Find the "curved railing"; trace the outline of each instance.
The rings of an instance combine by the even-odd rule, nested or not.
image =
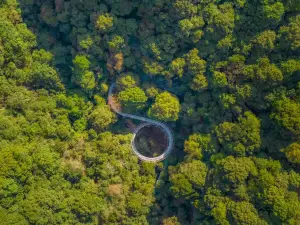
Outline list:
[[[170,153],[172,151],[173,147],[173,141],[174,141],[172,133],[170,129],[164,123],[154,120],[143,117],[125,113],[120,112],[120,111],[116,106],[114,103],[113,95],[113,91],[115,87],[115,83],[110,86],[108,94],[108,103],[113,111],[119,115],[125,117],[146,122],[139,126],[134,130],[133,137],[131,143],[132,148],[134,152],[138,157],[140,159],[144,161],[152,162],[156,162],[164,160]],[[154,125],[161,128],[164,131],[168,138],[168,145],[165,151],[160,155],[156,157],[147,157],[139,153],[135,146],[134,141],[136,135],[138,131],[149,124]]]

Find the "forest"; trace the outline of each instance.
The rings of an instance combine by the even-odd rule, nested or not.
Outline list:
[[[193,225],[300,225],[300,0],[0,0],[0,225],[7,225]],[[167,159],[158,163],[141,162],[132,152],[131,143],[132,132],[126,127],[127,120],[115,114],[107,103],[108,89],[112,83],[116,83],[117,99],[123,111],[164,122],[172,131],[174,136],[174,149]]]

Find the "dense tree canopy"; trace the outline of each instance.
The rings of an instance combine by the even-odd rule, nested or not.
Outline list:
[[[282,224],[299,225],[300,217],[300,6],[299,0],[158,0],[154,1],[128,0],[71,1],[67,0],[0,0],[0,223],[5,225],[16,224],[54,224],[155,225],[236,224],[251,225]],[[142,115],[165,123],[171,128],[174,138],[174,149],[167,159],[157,164],[141,162],[133,153],[131,147],[132,130],[140,124],[133,120],[124,120],[113,112],[107,104],[107,92],[112,83],[117,84],[112,97],[122,112]],[[155,137],[161,141],[165,137]]]

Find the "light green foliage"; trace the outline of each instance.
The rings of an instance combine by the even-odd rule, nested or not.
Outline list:
[[[171,216],[173,217],[164,218],[162,222],[162,225],[180,225],[179,221],[178,223],[178,218],[175,216]]]
[[[300,86],[299,77],[299,0],[236,0],[228,1],[206,0],[142,1],[138,0],[74,1],[58,0],[54,1],[6,0],[0,2],[0,223],[5,225],[16,224],[77,224],[130,225],[219,224],[223,225],[238,224],[298,224],[300,220],[299,121]],[[142,162],[132,153],[130,132],[137,124],[135,120],[124,120],[115,115],[106,104],[108,88],[115,82],[117,87],[114,98],[118,100],[122,111],[140,115],[167,122],[174,136],[174,149],[165,161],[157,164]],[[154,135],[153,140],[165,145],[163,137]]]
[[[273,4],[268,4],[263,7],[263,11],[265,15],[266,18],[271,20],[278,21],[280,20],[284,13],[284,7],[283,3],[282,3],[278,1]]]
[[[267,225],[268,223],[259,217],[258,212],[255,208],[254,205],[248,202],[242,201],[243,202],[231,203],[229,206],[229,210],[231,217],[232,215],[233,221],[237,224],[242,224],[249,225],[253,224],[262,225]]]
[[[86,56],[84,55],[78,55],[74,58],[73,62],[75,69],[74,67],[75,72],[77,70],[79,71],[88,70],[90,66],[90,62]]]
[[[201,38],[203,34],[202,28],[204,25],[205,24],[203,18],[200,16],[194,16],[189,19],[184,19],[179,21],[179,24],[178,24],[181,31],[184,35],[184,36],[189,37],[194,41],[192,42],[198,42]]]
[[[127,201],[127,207],[129,212],[136,216],[139,215],[141,215],[149,213],[149,206],[148,208],[149,203],[147,203],[147,197],[140,193],[131,193],[128,198]]]
[[[111,112],[109,106],[105,105],[99,105],[101,106],[97,106],[91,113],[89,117],[91,124],[92,127],[97,131],[102,131],[107,128],[111,123],[115,122],[116,118],[114,114],[114,113]]]
[[[297,50],[300,46],[300,15],[298,15],[294,17],[291,17],[289,24],[286,26],[281,26],[279,32],[285,41],[287,41],[292,50]]]
[[[79,46],[80,44],[80,47],[86,50],[90,49],[90,48],[93,44],[93,40],[92,38],[88,36],[88,37],[80,41]]]
[[[245,4],[247,1],[245,0],[235,0],[233,1],[235,5],[241,8],[243,8]]]
[[[157,43],[150,43],[149,46],[149,48],[151,52],[154,56],[156,58],[159,60],[160,60],[162,59],[160,55],[161,55],[161,53],[157,45],[155,44]]]
[[[113,17],[108,14],[104,14],[102,15],[101,15],[97,18],[96,25],[95,24],[96,28],[97,29],[101,32],[106,32],[110,30],[113,26]]]
[[[280,218],[281,221],[291,221],[292,223],[296,221],[299,216],[299,212],[300,204],[296,192],[288,192],[284,189],[279,187],[279,188],[275,186],[271,186],[271,187],[265,190],[264,196],[266,200],[267,205],[271,205],[274,215]]]
[[[212,39],[220,39],[231,33],[234,27],[234,10],[231,3],[225,3],[221,5],[209,4],[205,9],[204,14],[205,22],[207,23],[206,32],[211,35]]]
[[[43,49],[39,49],[41,50],[34,50],[32,54],[32,57],[34,61],[38,62],[43,64],[43,63],[47,64],[51,63],[53,59],[53,55],[49,52],[48,52]]]
[[[201,74],[205,72],[206,68],[206,61],[202,59],[198,56],[199,52],[199,50],[195,49],[193,49],[187,54],[186,55],[187,68],[189,73],[193,75]]]
[[[273,119],[296,136],[300,135],[300,104],[291,100],[287,98],[284,98],[284,99],[276,101],[274,104],[274,110],[272,114],[271,113],[271,118]]]
[[[102,94],[106,94],[108,92],[109,88],[107,84],[105,83],[100,83],[99,87],[100,85],[100,93]]]
[[[229,225],[230,224],[226,217],[227,212],[226,205],[223,203],[221,202],[217,204],[217,206],[212,209],[211,213],[213,217],[217,224],[225,225]]]
[[[294,59],[289,59],[291,60],[283,61],[281,63],[281,69],[285,77],[289,77],[293,75],[295,72],[300,71],[300,60]]]
[[[293,143],[289,145],[289,146],[282,150],[285,154],[289,162],[297,164],[300,164],[300,144],[298,143]]]
[[[146,89],[146,95],[150,98],[155,98],[159,93],[159,89],[153,86],[152,86]]]
[[[187,0],[176,0],[174,4],[173,3],[174,10],[175,8],[175,13],[179,15],[179,16],[184,18],[192,16],[196,14],[198,10],[196,5]]]
[[[234,106],[236,102],[236,97],[232,94],[223,93],[220,97],[220,101],[222,105],[222,106],[224,109],[228,109]]]
[[[177,58],[172,61],[170,65],[171,75],[175,74],[176,75],[181,78],[183,76],[184,72],[184,68],[186,64],[186,62],[184,58]]]
[[[161,75],[164,69],[163,68],[159,63],[155,62],[151,62],[145,61],[143,64],[144,67],[143,68],[145,73],[152,75]]]
[[[131,87],[133,88],[128,88],[118,93],[118,99],[121,103],[123,105],[127,108],[130,109],[141,109],[145,107],[145,104],[147,100],[147,97],[142,89],[138,87]]]
[[[222,50],[224,51],[228,51],[232,46],[233,38],[232,40],[232,35],[228,35],[222,39],[219,42],[218,40],[217,48]]]
[[[116,83],[117,89],[121,91],[126,89],[128,88],[132,88],[138,85],[138,77],[130,73],[124,73],[117,77]]]
[[[205,152],[210,154],[214,152],[215,150],[215,148],[212,142],[212,139],[210,135],[200,134],[194,134],[188,137],[190,138],[184,143],[184,150],[189,156],[190,157],[198,159],[202,159]]]
[[[76,120],[73,125],[75,131],[76,130],[78,132],[82,132],[86,129],[87,125],[87,120],[85,118],[81,118],[81,119]]]
[[[208,83],[206,77],[202,74],[197,74],[193,79],[190,85],[190,88],[195,91],[200,91],[204,90],[208,87]]]
[[[51,67],[46,64],[34,63],[33,62],[31,73],[30,71],[28,80],[29,79],[28,83],[32,86],[36,88],[43,88],[48,89],[61,90],[63,89],[63,85],[62,85],[57,72]]]
[[[247,153],[251,154],[251,153],[259,148],[261,143],[260,132],[260,121],[256,117],[256,116],[249,112],[245,112],[244,117],[240,116],[238,119],[238,123],[225,122],[216,127],[216,133],[218,140],[223,147],[227,150],[235,154],[240,155],[244,155]]]
[[[220,170],[224,173],[222,178],[228,181],[233,185],[237,185],[243,183],[248,177],[257,175],[257,170],[254,163],[250,158],[243,157],[237,158],[232,157],[234,156],[229,156],[217,162],[219,167],[220,165]]]
[[[213,82],[215,80],[214,77],[215,76],[221,76],[223,77],[222,80],[225,80],[224,77],[225,74],[227,80],[227,85],[232,88],[235,87],[236,84],[239,79],[241,79],[242,74],[241,74],[244,69],[245,65],[245,57],[241,55],[237,54],[231,56],[225,61],[221,61],[216,63],[215,67],[212,71],[213,75]],[[215,75],[214,75],[217,71],[218,72],[224,73],[224,75],[219,74]]]
[[[27,225],[29,224],[27,220],[21,214],[17,212],[12,212],[14,213],[9,212],[3,208],[0,208],[0,218],[2,222],[3,225],[8,225],[12,224],[19,225]]]
[[[168,92],[164,92],[160,94],[155,98],[155,102],[151,107],[148,112],[148,115],[153,118],[156,118],[160,120],[169,121],[175,121],[178,119],[178,115],[180,111],[180,105],[179,100]]]
[[[83,75],[80,81],[80,86],[85,90],[88,92],[93,90],[94,89],[96,84],[95,79],[93,72],[89,71],[86,71]]]
[[[90,65],[91,64],[87,57],[84,55],[78,55],[74,58],[73,63],[74,66],[73,71],[73,76],[72,78],[74,83],[78,85],[85,91],[89,93],[91,91],[95,88],[96,84],[95,78],[93,72],[89,71]]]
[[[214,87],[223,87],[227,86],[227,81],[226,74],[221,72],[215,71],[213,73],[213,78],[212,83]]]
[[[116,51],[120,51],[124,46],[125,41],[123,37],[119,36],[114,36],[108,43],[109,49],[116,52]]]
[[[245,84],[247,85],[237,86],[237,96],[242,99],[245,100],[251,97],[253,90],[251,89],[253,89],[249,84]]]
[[[265,58],[262,58],[258,59],[257,64],[253,65],[246,66],[244,72],[247,78],[255,81],[264,82],[268,81],[268,84],[273,84],[283,79],[283,76],[281,70],[274,64],[270,63],[270,59],[263,57]]]
[[[175,40],[173,36],[168,34],[163,34],[155,37],[151,37],[147,38],[142,42],[142,46],[141,50],[144,55],[148,55],[152,58],[158,61],[170,62],[172,59],[173,54],[178,50],[178,48],[175,42]]]
[[[262,49],[271,50],[275,48],[274,44],[276,37],[276,33],[274,31],[270,30],[267,30],[261,33],[256,37],[255,42],[258,46],[264,48]]]
[[[206,177],[207,169],[206,165],[200,161],[196,160],[195,160],[188,162],[184,162],[175,167],[171,167],[169,168],[170,176],[170,180],[173,185],[170,190],[174,193],[175,197],[179,197],[179,196],[183,197],[188,198],[192,197],[193,195],[197,196],[197,191],[195,190],[200,189],[204,186]]]

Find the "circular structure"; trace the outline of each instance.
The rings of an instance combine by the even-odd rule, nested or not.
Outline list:
[[[168,138],[167,137],[168,141],[167,146],[163,153],[160,155],[156,157],[148,157],[140,153],[139,150],[138,150],[135,142],[136,136],[140,130],[141,131],[144,128],[148,126],[152,126],[154,125],[151,123],[143,123],[135,129],[131,143],[132,148],[134,152],[138,157],[140,159],[144,161],[155,162],[161,161],[165,159],[170,153],[171,152],[173,147],[173,143],[171,141],[174,139],[170,139],[168,135],[168,131],[162,126],[158,126],[165,134]],[[154,126],[157,126],[156,123]]]
[[[152,158],[160,155],[164,153],[168,145],[168,138],[165,132],[161,127],[155,126],[151,124],[148,124],[137,131],[136,132],[135,137],[132,143],[132,146],[141,154],[147,157],[151,157]]]
[[[115,87],[115,84],[112,84],[109,89],[108,98],[108,103],[113,111],[119,115],[125,117],[145,122],[137,127],[134,132],[131,144],[133,151],[138,157],[140,159],[143,161],[154,162],[158,162],[163,160],[169,155],[173,148],[173,136],[171,131],[165,124],[158,121],[149,119],[144,117],[134,115],[120,112],[119,108],[118,108],[114,98],[113,97],[113,91]],[[137,133],[143,128],[150,125],[159,127],[165,134],[168,140],[168,143],[166,148],[164,152],[160,155],[156,157],[148,157],[141,154],[137,149],[134,142]]]

